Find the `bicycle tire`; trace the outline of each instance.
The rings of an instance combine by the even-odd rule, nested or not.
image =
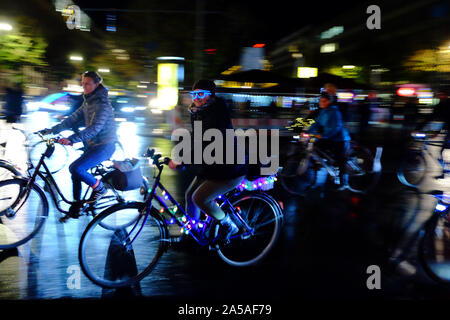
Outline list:
[[[304,154],[294,154],[287,158],[282,171],[279,176],[282,187],[288,192],[293,195],[303,195],[316,183],[317,173],[312,166],[309,159],[306,170],[300,165],[300,161],[304,158]],[[302,174],[298,174],[298,171],[302,172]]]
[[[0,249],[12,249],[25,243],[34,237],[39,231],[48,217],[49,208],[48,201],[44,192],[36,183],[30,188],[27,179],[15,178],[7,180],[0,181],[0,194],[2,209],[1,207],[0,217],[1,225],[3,230],[0,234]],[[33,201],[37,201],[41,208],[38,212],[39,216],[34,220],[35,222],[34,228],[28,233],[20,239],[11,243],[3,243],[4,239],[8,239],[7,234],[9,230],[3,228],[15,228],[10,222],[17,217],[17,212],[23,209],[27,211],[26,215],[37,213],[33,210],[27,210],[28,208],[22,208],[28,200]],[[12,202],[11,205],[4,201],[8,200],[3,197],[9,194],[15,195],[16,191],[11,189],[12,185],[17,185],[18,195]],[[7,214],[9,209],[14,210],[14,217],[8,218]],[[30,195],[31,191],[35,191],[38,197],[36,200],[34,197],[30,199]],[[27,222],[21,221],[20,226],[20,231],[23,231]]]
[[[264,245],[260,253],[257,254],[250,259],[246,260],[239,259],[239,261],[235,258],[229,257],[231,253],[235,254],[237,251],[237,247],[244,243],[248,243],[248,239],[252,239],[252,236],[244,239],[242,236],[230,239],[230,245],[218,244],[217,248],[217,252],[220,258],[229,265],[239,267],[244,267],[258,264],[265,258],[274,246],[280,234],[282,223],[282,211],[277,202],[270,196],[261,192],[247,192],[249,193],[244,193],[234,196],[229,199],[230,203],[235,207],[241,207],[239,212],[243,212],[242,207],[243,203],[251,198],[253,203],[257,199],[263,202],[267,205],[267,211],[269,215],[273,216],[273,221],[271,217],[269,222],[274,222],[273,229],[271,232],[267,245]],[[244,214],[240,216],[244,219],[248,219],[250,213]],[[265,224],[261,224],[261,227],[269,225],[267,221]],[[253,219],[255,219],[256,212],[252,212],[254,214]],[[238,224],[240,222],[234,221]]]
[[[437,260],[430,259],[430,256],[436,254],[434,246],[436,243],[435,237],[437,228],[441,223],[445,223],[447,232],[442,232],[443,235],[447,234],[448,239],[446,239],[448,244],[450,245],[450,225],[445,217],[440,216],[440,215],[436,213],[426,224],[420,235],[418,250],[418,255],[419,261],[425,272],[429,277],[438,283],[446,286],[450,286],[450,274],[448,270],[450,270],[450,255],[448,256],[447,265],[444,265],[445,270],[447,270],[447,275],[446,279],[438,273],[444,269],[438,265],[442,260],[438,262]]]
[[[93,272],[88,259],[87,247],[89,244],[88,240],[95,227],[100,224],[100,222],[118,211],[129,209],[135,209],[141,211],[145,209],[145,203],[141,202],[129,202],[127,203],[117,204],[105,210],[94,218],[88,225],[83,234],[80,240],[78,254],[80,265],[83,272],[89,280],[98,285],[105,288],[116,288],[134,285],[140,281],[150,273],[156,266],[158,261],[166,250],[168,242],[168,232],[167,227],[164,221],[160,219],[157,210],[153,208],[147,218],[154,222],[156,227],[159,229],[158,246],[155,253],[143,270],[136,274],[128,277],[120,281],[105,279],[109,274],[110,270],[109,268],[113,269],[115,266],[111,265],[106,267],[101,276]],[[105,262],[108,263],[109,259],[113,259],[108,256],[112,244],[110,244]],[[149,221],[140,221],[141,219],[136,223],[149,223]],[[96,262],[100,259],[97,255],[95,257]],[[121,243],[122,247],[125,244]]]
[[[347,173],[349,174],[348,183],[351,191],[358,193],[366,193],[374,188],[377,184],[381,175],[381,171],[375,172],[372,170],[374,162],[374,158],[371,151],[368,148],[354,144],[352,144],[347,163]]]
[[[427,164],[425,159],[423,153],[419,152],[409,152],[402,160],[398,168],[397,172],[397,176],[400,182],[404,185],[410,187],[417,188],[421,183],[425,177],[427,170]]]
[[[22,176],[21,172],[17,170],[13,164],[6,161],[0,160],[0,181],[8,180],[11,179],[16,176]],[[5,172],[1,172],[4,170],[5,170]]]

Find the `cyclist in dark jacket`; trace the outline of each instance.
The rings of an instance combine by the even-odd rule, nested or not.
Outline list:
[[[187,190],[185,195],[186,201],[186,210],[194,220],[198,220],[200,216],[201,210],[210,216],[220,221],[221,227],[219,237],[224,239],[237,232],[238,228],[231,219],[214,201],[217,197],[233,189],[241,183],[247,172],[247,166],[243,164],[225,164],[226,154],[226,150],[224,147],[223,158],[223,164],[207,164],[202,160],[200,173],[196,176]],[[205,131],[209,129],[217,129],[223,134],[225,146],[225,135],[226,129],[232,129],[231,117],[224,101],[220,98],[215,96],[215,85],[213,81],[207,80],[199,80],[194,84],[192,93],[193,103],[189,108],[191,115],[191,123],[194,131],[194,121],[200,121],[202,125],[202,136]],[[194,140],[194,143],[202,143],[201,150],[202,154],[207,144]],[[176,168],[178,164],[172,160],[169,165],[172,169]],[[236,142],[234,146],[236,149]]]
[[[113,154],[115,150],[115,142],[117,141],[116,128],[112,107],[108,99],[108,91],[102,84],[102,79],[96,72],[88,71],[83,74],[82,81],[84,102],[77,110],[62,122],[50,129],[42,130],[46,134],[51,133],[56,134],[66,129],[70,129],[76,125],[82,123],[85,127],[85,129],[66,138],[59,139],[59,143],[66,145],[72,145],[73,143],[82,142],[86,145],[86,149],[82,156],[76,160],[70,165],[69,169],[72,175],[74,200],[79,200],[81,196],[81,182],[88,184],[93,190],[91,197],[88,202],[94,203],[104,195],[107,191],[101,180],[96,178],[88,172],[89,169],[110,158]]]

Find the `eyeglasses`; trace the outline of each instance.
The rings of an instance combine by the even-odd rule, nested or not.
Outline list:
[[[193,100],[197,98],[202,99],[206,97],[207,96],[211,95],[211,92],[208,90],[201,90],[197,91],[191,91],[190,94]]]

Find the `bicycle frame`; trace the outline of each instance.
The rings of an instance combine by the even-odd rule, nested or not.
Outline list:
[[[85,204],[87,200],[87,196],[89,189],[85,192],[81,200],[77,201],[71,201],[66,198],[60,189],[51,172],[45,162],[45,158],[51,156],[54,150],[54,146],[48,143],[46,151],[42,154],[40,159],[38,163],[35,168],[30,162],[28,170],[34,169],[34,171],[31,175],[29,172],[29,179],[28,183],[32,186],[35,182],[38,176],[50,187],[49,192],[54,203],[58,211],[65,214],[70,212],[61,208],[59,204],[61,202],[57,198],[58,194],[62,201],[70,205],[77,204]],[[113,190],[116,199],[121,199],[121,197],[114,188],[110,188]],[[94,208],[99,210],[105,208],[105,206],[98,206]],[[40,167],[44,167],[45,173],[40,172]]]
[[[176,223],[182,230],[184,232],[189,235],[200,245],[205,245],[212,244],[213,239],[213,235],[206,236],[206,231],[213,227],[215,224],[215,220],[206,214],[206,220],[195,221],[188,216],[182,207],[173,197],[162,184],[160,180],[163,169],[163,165],[157,165],[159,171],[151,189],[146,192],[150,194],[146,200],[143,212],[139,217],[132,229],[128,234],[131,235],[137,227],[141,219],[145,215],[144,220],[137,233],[129,243],[130,246],[137,237],[145,224],[152,210],[154,199],[162,208],[159,210],[160,216],[154,218],[161,220],[166,225]],[[232,215],[243,225],[246,230],[245,234],[254,232],[231,204],[227,196],[223,195],[218,198],[222,200],[221,207],[225,205],[229,206],[232,210]],[[162,215],[167,212],[171,218],[170,220],[165,219]],[[239,233],[231,237],[230,239],[244,235]],[[198,230],[198,234],[192,227],[197,224]],[[181,217],[177,217],[176,212],[180,212],[182,213]],[[156,193],[157,190],[161,191],[162,197]],[[236,189],[229,192],[233,195],[236,191]],[[171,202],[172,206],[167,204],[167,200]]]
[[[58,194],[64,202],[70,205],[77,203],[78,201],[69,201],[64,195],[57,184],[51,172],[47,166],[45,162],[45,158],[50,156],[54,150],[54,146],[47,143],[47,149],[42,155],[37,165],[33,168],[33,166],[31,163],[28,170],[34,169],[34,172],[30,175],[28,183],[29,185],[33,186],[38,176],[47,184],[50,186],[49,192],[56,207],[60,212],[64,213],[68,213],[68,211],[64,210],[59,206],[59,202],[57,198]],[[87,190],[82,200],[78,202],[84,203],[88,192]],[[45,174],[39,171],[42,166],[45,170]]]

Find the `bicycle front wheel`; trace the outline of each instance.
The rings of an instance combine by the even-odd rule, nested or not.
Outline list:
[[[280,180],[281,184],[285,190],[294,195],[304,195],[307,190],[315,184],[316,180],[316,172],[311,164],[310,160],[305,158],[305,154],[295,154],[288,157],[286,161],[280,174]]]
[[[31,187],[27,185],[28,181],[24,179],[11,179],[0,182],[0,249],[11,249],[23,244],[35,236],[47,218],[49,209],[47,199],[41,188],[36,184]]]
[[[167,228],[154,209],[150,213],[144,212],[144,202],[129,202],[111,207],[102,212],[91,221],[82,235],[79,246],[79,261],[84,274],[94,283],[102,287],[111,288],[130,286],[140,281],[152,271],[168,245]],[[133,224],[128,223],[134,220]],[[137,214],[139,218],[135,219]]]
[[[349,154],[347,163],[348,183],[351,190],[355,192],[366,192],[372,189],[377,184],[381,171],[375,172],[373,171],[374,159],[371,152],[367,148],[355,145],[351,149]]]
[[[399,167],[397,172],[397,176],[400,182],[405,185],[411,187],[417,187],[421,183],[425,176],[426,172],[426,162],[424,157],[422,153],[416,152],[408,152],[404,159],[402,161]]]
[[[69,157],[69,152],[67,148],[63,145],[57,143],[54,145],[55,149],[50,158],[46,158],[45,162],[47,166],[52,174],[57,172],[64,168],[67,165]],[[36,167],[43,153],[46,151],[47,147],[45,141],[41,141],[33,145],[29,153],[29,157],[32,164]],[[41,172],[44,172],[43,167]]]
[[[0,160],[0,181],[2,181],[14,178],[15,176],[19,176],[23,175],[14,167],[14,165],[8,162]]]
[[[237,236],[232,236],[229,244],[219,245],[218,249],[218,253],[221,259],[232,266],[247,266],[256,264],[266,257],[275,244],[280,232],[282,223],[282,211],[278,204],[273,198],[266,194],[262,193],[245,193],[230,199],[230,202],[237,211],[239,215],[245,222],[244,224],[232,214],[236,224],[240,227],[241,231]],[[245,223],[251,230],[245,230]]]
[[[450,285],[450,218],[448,212],[444,217],[435,213],[436,215],[427,224],[420,240],[419,245],[419,260],[422,264],[426,273],[433,279],[441,284]]]

